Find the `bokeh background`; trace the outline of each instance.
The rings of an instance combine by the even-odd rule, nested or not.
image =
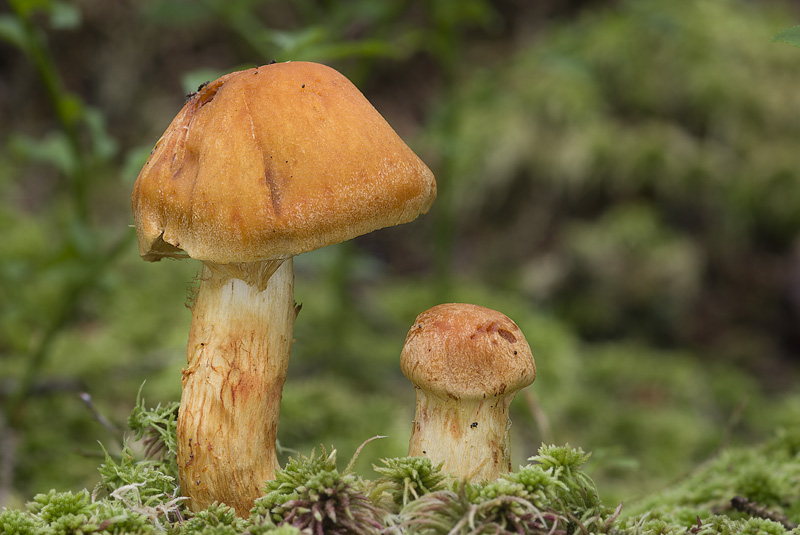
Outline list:
[[[594,453],[589,468],[607,501],[628,501],[675,481],[726,445],[753,443],[800,419],[797,382],[800,342],[800,50],[769,39],[800,19],[798,5],[787,0],[569,0],[296,0],[9,0],[0,9],[0,504],[21,505],[36,492],[93,487],[103,450],[117,454],[139,390],[149,406],[178,400],[191,312],[186,306],[199,266],[193,260],[144,263],[138,256],[129,204],[131,187],[146,156],[192,90],[224,73],[273,61],[310,60],[329,64],[349,76],[435,173],[440,195],[431,212],[416,221],[296,258],[296,298],[301,304],[278,436],[285,455],[333,445],[345,462],[366,438],[389,435],[366,446],[356,468],[367,478],[380,457],[405,455],[413,416],[414,390],[399,371],[399,352],[416,314],[442,301],[470,301],[502,311],[518,322],[534,350],[540,377],[513,402],[512,455],[519,465],[543,442],[579,446]]]

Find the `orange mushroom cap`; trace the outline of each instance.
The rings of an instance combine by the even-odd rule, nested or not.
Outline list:
[[[165,257],[189,257],[220,264],[279,259],[338,243],[381,228],[408,222],[428,211],[437,193],[433,175],[352,83],[334,69],[315,63],[286,61],[228,74],[208,84],[189,100],[156,145],[133,187],[132,204],[141,257],[152,262]]]
[[[509,318],[500,312],[473,304],[449,303],[435,306],[420,314],[409,331],[401,355],[401,369],[405,376],[418,387],[443,398],[464,399],[483,399],[514,393],[532,383],[536,376],[536,366],[529,346],[519,327]]]

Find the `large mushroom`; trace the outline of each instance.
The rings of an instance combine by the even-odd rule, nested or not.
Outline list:
[[[275,447],[280,402],[292,341],[295,316],[292,256],[353,238],[380,228],[409,222],[428,210],[437,193],[433,175],[351,82],[330,67],[308,62],[277,63],[228,74],[206,85],[190,98],[157,143],[133,188],[132,205],[141,256],[148,261],[189,256],[204,262],[193,309],[178,425],[178,458],[181,491],[194,511],[218,501],[228,504],[244,517],[278,466]]]
[[[533,382],[536,376],[536,367],[530,348],[522,332],[512,320],[500,312],[472,304],[450,303],[435,306],[419,315],[408,333],[401,355],[401,371],[415,386],[417,402],[408,456],[426,456],[436,463],[442,463],[442,470],[457,478],[473,482],[492,481],[511,470],[509,443],[509,406],[516,393]]]

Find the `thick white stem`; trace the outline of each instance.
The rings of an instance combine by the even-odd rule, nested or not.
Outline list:
[[[254,500],[261,495],[264,482],[274,477],[274,470],[278,467],[275,446],[281,396],[290,354],[294,321],[296,314],[293,296],[293,266],[291,257],[282,263],[262,287],[231,276],[223,270],[204,267],[198,294],[192,308],[192,322],[187,351],[187,366],[183,371],[183,390],[178,422],[178,460],[181,490],[193,510],[201,510],[216,501],[233,506],[240,515],[248,516]]]
[[[510,422],[508,418],[508,409],[514,394],[480,399],[458,399],[437,396],[415,386],[417,398],[416,411],[409,447],[409,456],[424,456],[430,458],[434,464],[443,463],[442,470],[456,477],[473,482],[494,481],[502,474],[510,471],[511,463],[508,442]]]

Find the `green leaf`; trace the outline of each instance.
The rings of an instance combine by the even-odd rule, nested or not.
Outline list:
[[[78,7],[68,2],[52,2],[50,9],[50,20],[52,28],[60,30],[71,30],[79,27],[82,20],[82,13]]]
[[[796,47],[800,47],[800,24],[792,27],[782,30],[771,39],[772,42],[783,42],[791,45]]]
[[[51,165],[66,175],[71,176],[77,166],[77,162],[66,135],[59,131],[53,131],[41,139],[36,139],[26,135],[12,135],[9,143],[9,147],[13,153],[27,160]]]
[[[24,51],[29,50],[27,36],[23,27],[19,20],[15,17],[10,15],[0,16],[0,40],[3,40],[15,46]]]
[[[57,105],[59,109],[59,114],[68,124],[74,124],[78,122],[85,113],[85,107],[80,97],[72,93],[62,93],[57,100]]]
[[[52,6],[52,0],[11,0],[9,3],[20,16],[27,18],[37,11],[42,12],[47,12],[51,10]]]
[[[108,161],[115,156],[118,150],[118,145],[116,141],[108,131],[106,127],[106,119],[100,110],[85,105],[83,118],[88,128],[92,143],[93,155],[102,161]]]

